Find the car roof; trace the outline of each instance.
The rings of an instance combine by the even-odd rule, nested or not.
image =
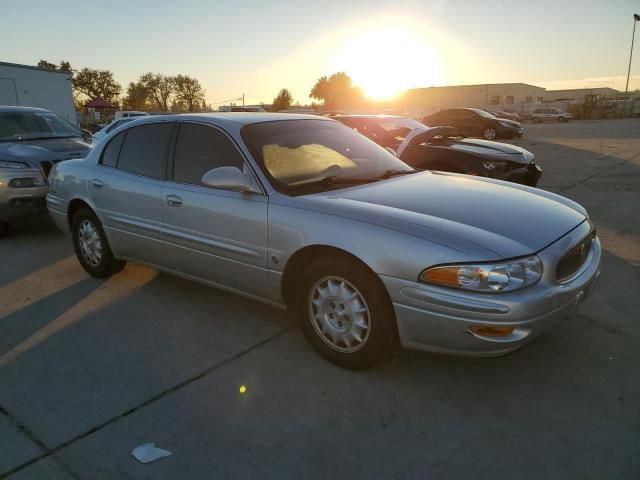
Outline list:
[[[156,121],[179,120],[219,120],[229,121],[243,125],[275,121],[288,120],[314,120],[333,121],[332,119],[315,115],[301,114],[277,113],[255,112],[215,112],[211,113],[204,113],[161,115],[147,116],[137,117],[134,121],[136,125],[140,125],[144,123],[153,123]]]
[[[31,107],[13,106],[0,106],[0,112],[45,112],[50,113],[50,111],[42,108]]]

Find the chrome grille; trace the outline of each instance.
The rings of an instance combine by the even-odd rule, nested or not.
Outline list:
[[[556,277],[560,283],[566,282],[572,279],[581,268],[587,260],[591,251],[593,242],[597,233],[593,231],[577,244],[570,249],[562,258],[558,264],[556,272]]]

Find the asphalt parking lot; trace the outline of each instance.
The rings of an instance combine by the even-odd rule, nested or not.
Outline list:
[[[485,478],[638,479],[640,474],[640,133],[640,119],[525,125],[525,138],[513,142],[534,152],[544,171],[540,186],[577,200],[589,210],[604,245],[604,260],[599,285],[577,314],[517,353],[495,359],[469,359],[405,351],[388,363],[363,372],[341,371],[316,355],[284,312],[133,264],[106,282],[88,277],[74,258],[71,242],[44,217],[18,225],[0,243],[0,478],[29,479],[413,478],[418,479]],[[146,441],[171,451],[174,455],[143,466],[129,452]]]

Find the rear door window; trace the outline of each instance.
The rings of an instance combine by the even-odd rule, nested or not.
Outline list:
[[[159,179],[163,179],[165,175],[167,154],[171,134],[174,124],[169,122],[138,126],[128,129],[121,149],[117,165],[117,169],[144,176]]]
[[[215,128],[204,125],[185,123],[181,124],[176,145],[173,166],[173,178],[175,182],[198,185],[202,184],[201,180],[204,174],[212,169],[224,166],[233,166],[242,170],[244,162],[243,158],[231,140],[223,133]]]
[[[115,168],[117,164],[118,157],[124,137],[125,131],[117,135],[112,139],[109,142],[103,151],[101,161],[100,163],[103,165]]]

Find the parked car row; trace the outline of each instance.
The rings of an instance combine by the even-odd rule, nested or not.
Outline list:
[[[520,138],[523,134],[523,129],[521,124],[515,121],[497,117],[483,110],[472,108],[456,108],[452,109],[445,109],[423,118],[422,122],[428,126],[451,126],[455,127],[466,136],[480,136],[487,140],[493,140],[501,138]]]
[[[85,157],[91,148],[82,131],[62,118],[44,109],[23,107],[8,107],[0,106],[0,237],[7,233],[10,221],[46,212],[45,197],[48,190],[47,178],[53,165],[64,160]]]
[[[543,171],[534,161],[534,154],[520,147],[498,142],[467,138],[458,128],[449,126],[439,127],[428,127],[415,120],[403,117],[384,115],[337,115],[331,117],[358,131],[383,147],[391,149],[401,160],[415,168],[444,171],[494,178],[536,186]]]
[[[290,310],[313,348],[327,360],[347,368],[366,368],[386,355],[398,344],[408,348],[476,356],[503,355],[521,347],[575,311],[578,304],[590,293],[599,271],[601,247],[586,211],[575,202],[552,193],[491,178],[418,170],[403,161],[401,150],[439,130],[421,127],[409,131],[394,154],[333,118],[284,114],[231,113],[227,114],[165,116],[135,120],[113,130],[83,159],[60,162],[52,168],[47,203],[50,215],[61,230],[70,233],[80,265],[92,276],[107,277],[123,269],[130,260]]]
[[[331,118],[303,115],[252,113],[155,116],[122,121],[105,132],[104,137],[91,148],[77,128],[43,109],[0,109],[0,211],[24,214],[26,206],[40,212],[44,193],[49,214],[60,230],[69,233],[80,265],[93,277],[108,277],[122,270],[130,260],[290,310],[313,348],[328,361],[353,370],[371,366],[398,346],[438,352],[478,356],[502,355],[522,347],[556,323],[574,313],[579,303],[589,294],[599,273],[601,247],[593,225],[583,207],[559,195],[495,178],[535,184],[540,174],[529,151],[491,141],[467,138],[454,126],[428,127],[412,119],[390,116],[335,116]],[[473,173],[475,177],[433,170],[434,166]]]

